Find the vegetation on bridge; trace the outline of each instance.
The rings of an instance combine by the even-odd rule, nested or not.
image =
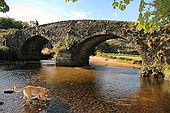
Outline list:
[[[4,40],[6,35],[11,35],[15,33],[16,31],[16,30],[25,28],[30,26],[31,25],[27,22],[19,21],[14,20],[16,19],[5,17],[0,17],[0,39],[3,39],[4,37]],[[12,60],[16,59],[16,54],[6,46],[5,41],[2,43],[1,41],[0,46],[0,60]]]
[[[42,52],[42,54],[47,55],[51,55],[49,54],[53,55],[53,59],[52,57],[53,60],[56,59],[58,52],[62,50],[63,51],[68,50],[72,47],[74,46],[72,45],[75,45],[79,42],[76,41],[74,36],[67,34],[66,34],[64,38],[63,36],[63,39],[59,41],[58,42],[53,44],[53,48],[51,49],[44,49]]]
[[[31,24],[27,22],[19,21],[16,20],[12,18],[6,17],[0,17],[0,38],[1,38],[5,35],[13,34],[17,29],[21,29],[29,27],[33,22]]]

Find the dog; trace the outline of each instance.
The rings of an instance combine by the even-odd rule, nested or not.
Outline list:
[[[24,105],[25,107],[25,105],[29,105],[31,100],[37,98],[38,100],[42,100],[47,101],[48,98],[49,90],[40,86],[37,87],[29,85],[24,87],[20,89],[17,89],[15,85],[13,87],[14,92],[23,92],[24,96],[22,99],[26,99],[26,101]]]

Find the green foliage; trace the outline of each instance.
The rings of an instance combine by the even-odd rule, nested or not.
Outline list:
[[[4,46],[0,46],[0,53],[5,52],[6,52],[10,49],[8,47]]]
[[[21,29],[29,26],[28,23],[20,21],[16,21],[15,19],[11,18],[0,17],[0,29]]]
[[[135,25],[136,25],[137,30],[142,31],[140,30],[144,30],[144,33],[154,33],[155,31],[159,31],[161,26],[165,25],[169,23],[170,23],[170,0],[153,0],[149,2],[148,0],[146,3],[146,0],[140,0],[139,13],[138,19]],[[127,8],[125,7],[130,4],[130,3],[135,0],[114,0],[112,5],[114,9],[118,8],[123,11]],[[72,1],[72,2],[76,2],[78,0],[64,0],[67,2]]]
[[[155,31],[159,31],[161,26],[164,25],[168,24],[170,21],[170,0],[154,0],[150,2],[146,2],[146,0],[141,0],[140,3],[139,10],[139,14],[138,19],[135,25],[136,25],[138,30],[144,30],[144,33],[154,33]],[[114,9],[118,7],[123,11],[126,7],[124,7],[130,3],[130,1],[134,1],[132,0],[114,0],[113,5],[112,5]]]
[[[122,11],[126,9],[126,4],[127,6],[130,2],[130,0],[126,0],[122,1],[122,0],[118,2],[119,1],[114,0],[113,4],[112,5],[114,9],[118,7],[120,7],[118,8],[122,10]]]
[[[168,55],[169,57],[169,53],[170,49],[169,51],[170,45],[170,38],[164,37],[158,38],[160,37],[149,37],[146,39],[146,43],[148,47],[147,46],[147,51],[151,53],[153,53],[153,55],[155,54],[154,58],[152,62],[159,64],[165,64],[169,62],[168,59],[169,61]]]
[[[74,44],[75,46],[77,42],[76,41],[74,36],[68,34],[67,33],[61,42],[61,45],[64,47],[62,48],[67,50],[70,49]]]
[[[68,50],[72,47],[74,46],[72,45],[76,46],[77,42],[76,43],[75,37],[71,36],[73,35],[66,34],[64,38],[60,41],[54,44],[53,43],[53,48],[48,50],[49,51],[45,54],[54,54],[53,59],[55,59],[56,58],[59,51],[62,50]]]
[[[16,59],[16,55],[15,52],[14,52],[7,47],[5,46],[0,46],[0,60],[12,60]]]
[[[9,11],[9,6],[6,4],[7,3],[1,0],[0,3],[0,12],[3,12],[4,13]]]
[[[117,53],[117,49],[116,46],[112,45],[108,44],[110,43],[104,42],[102,43],[98,46],[96,48],[98,52],[112,53]]]
[[[131,1],[134,1],[132,0],[114,0],[114,1],[112,5],[115,10],[118,6],[120,10],[121,8],[122,11],[126,9],[126,5],[129,5]]]
[[[164,78],[165,77],[164,72],[165,67],[164,69],[165,66],[163,65],[154,64],[152,65],[144,65],[142,71],[142,75],[145,76],[151,76],[157,78]]]
[[[98,46],[96,47],[98,48],[96,48],[98,52],[113,53],[126,54],[128,54],[133,55],[131,54],[135,55],[138,55],[138,52],[137,52],[135,47],[134,44],[126,42],[125,42],[118,40],[110,40],[102,43]]]
[[[79,1],[77,0],[64,0],[67,2],[71,1],[74,2]]]
[[[97,55],[108,58],[115,59],[119,59],[129,61],[134,64],[142,64],[142,60],[140,56],[138,55],[123,55],[112,53],[103,53],[97,52]]]

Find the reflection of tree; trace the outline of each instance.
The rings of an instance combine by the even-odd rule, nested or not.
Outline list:
[[[136,103],[135,101],[131,108],[135,109],[140,109],[140,111],[147,112],[153,112],[153,113],[158,112],[165,113],[163,112],[168,112],[168,108],[170,110],[168,106],[169,106],[170,102],[170,98],[169,93],[165,92],[164,91],[164,86],[166,85],[163,80],[159,79],[147,78],[143,78],[143,76],[140,80],[140,89],[137,96],[139,96],[136,99]],[[143,106],[141,107],[139,108],[139,106]]]
[[[162,91],[163,92],[170,93],[169,83],[170,84],[168,81],[166,81],[161,79],[151,78],[143,77],[142,76],[141,80],[140,84],[141,82],[141,87],[144,88],[149,88],[158,92]]]
[[[140,79],[141,87],[144,88],[151,88],[153,90],[159,90],[159,91],[163,90],[164,80],[160,79],[145,77],[141,77]]]

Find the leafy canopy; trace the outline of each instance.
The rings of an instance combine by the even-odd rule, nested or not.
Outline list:
[[[0,17],[0,29],[20,29],[24,28],[29,27],[29,24],[27,22],[17,21],[15,19],[11,18],[4,17]]]
[[[4,0],[0,0],[0,12],[3,12],[4,13],[9,11],[9,7]]]
[[[146,2],[146,0],[140,0],[139,13],[139,15],[136,24],[138,30],[144,30],[145,33],[153,33],[155,31],[159,31],[161,26],[170,23],[170,0],[153,0],[149,2]],[[133,0],[113,0],[113,4],[112,5],[114,9],[118,8],[123,11],[126,9],[127,5],[129,5]],[[71,1],[74,2],[79,1],[77,0],[64,0],[67,2]]]

